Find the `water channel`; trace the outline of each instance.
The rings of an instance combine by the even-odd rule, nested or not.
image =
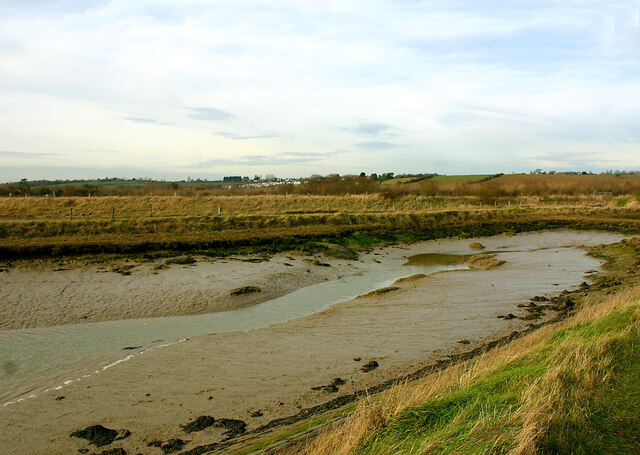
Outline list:
[[[383,262],[384,267],[370,270],[359,275],[350,276],[305,287],[282,297],[249,307],[231,311],[197,315],[111,321],[29,329],[8,330],[0,331],[0,406],[12,404],[49,390],[60,388],[85,376],[95,374],[152,349],[160,349],[199,335],[256,329],[323,311],[335,304],[393,283],[396,279],[418,273],[429,274],[445,270],[465,269],[464,259],[475,252],[468,249],[469,240],[425,242],[424,253],[404,260],[400,251],[393,253],[394,257]],[[568,235],[549,235],[542,243],[538,237],[531,237],[528,242],[525,236],[509,245],[492,250],[499,256],[503,252],[518,252],[537,251],[544,248],[615,242],[624,237],[619,234],[572,232]],[[593,267],[596,261],[586,261],[584,267]],[[482,242],[491,243],[488,239],[478,239]]]

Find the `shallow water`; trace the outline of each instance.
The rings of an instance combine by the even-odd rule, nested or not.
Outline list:
[[[382,267],[357,276],[347,277],[306,287],[285,296],[250,307],[232,311],[199,315],[113,321],[43,328],[0,331],[0,403],[10,403],[77,380],[84,376],[94,374],[150,349],[157,349],[197,335],[249,330],[270,325],[322,311],[334,304],[391,284],[398,278],[418,273],[430,274],[437,271],[467,268],[463,264],[468,256],[480,252],[469,250],[468,245],[473,239],[430,242],[424,244],[425,253],[405,259],[401,257],[402,250],[396,250],[388,257],[382,258]],[[607,233],[552,231],[543,233],[533,233],[510,237],[502,236],[480,239],[490,250],[507,252],[540,250],[544,248],[613,242],[624,237],[620,235]],[[549,259],[556,262],[566,260],[563,256],[550,253]],[[595,261],[584,261],[585,272],[594,266]]]
[[[159,348],[193,336],[247,330],[267,326],[321,311],[338,302],[352,299],[361,294],[389,285],[398,278],[416,273],[430,273],[458,268],[450,264],[435,264],[419,267],[403,267],[401,260],[382,269],[308,286],[285,296],[242,309],[208,314],[99,322],[30,329],[0,331],[0,346],[2,362],[0,366],[0,403],[25,397],[54,385],[58,386],[87,374],[94,374],[118,361],[122,361],[147,349]]]

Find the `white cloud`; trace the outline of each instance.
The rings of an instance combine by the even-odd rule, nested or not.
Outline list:
[[[482,165],[485,171],[542,165],[529,156],[542,156],[547,149],[574,151],[605,143],[607,148],[591,163],[595,168],[619,161],[621,167],[636,166],[622,159],[638,141],[638,51],[640,40],[637,11],[621,3],[547,1],[540,4],[502,1],[489,4],[433,1],[334,1],[328,2],[251,0],[241,4],[192,0],[178,3],[118,0],[80,5],[66,0],[47,2],[4,2],[0,9],[0,149],[25,154],[53,153],[60,155],[55,166],[131,166],[161,173],[176,166],[216,160],[222,173],[247,156],[273,156],[281,175],[382,170],[455,172],[455,162],[463,172]],[[359,151],[334,160],[281,160],[286,153],[320,154],[352,148]],[[86,150],[117,150],[96,160],[87,156]],[[0,155],[0,166],[14,164],[15,158]],[[19,162],[26,168],[38,164],[34,156]],[[5,173],[0,179],[18,178]]]

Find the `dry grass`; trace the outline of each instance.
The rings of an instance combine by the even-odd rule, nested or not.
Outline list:
[[[88,198],[84,197],[54,198],[0,198],[0,218],[11,219],[67,219],[71,217],[78,219],[126,219],[131,218],[236,215],[263,215],[309,213],[333,213],[337,212],[350,213],[407,212],[426,210],[436,207],[423,197],[410,196],[391,200],[375,195],[317,196],[307,196],[293,195],[287,196],[266,195],[262,196],[209,196],[196,198],[179,196],[173,197],[154,196],[148,197],[100,197]],[[438,207],[446,208],[448,203],[438,203]]]
[[[122,197],[118,196],[100,197],[60,197],[54,198],[32,197],[0,197],[0,219],[11,220],[57,220],[70,219],[74,220],[151,218],[156,217],[171,217],[276,215],[326,213],[399,213],[450,210],[480,209],[482,205],[477,197],[427,197],[411,195],[400,196],[389,199],[380,194],[369,195],[311,196],[302,195],[222,196],[189,197],[173,196]],[[494,207],[616,207],[616,199],[602,196],[583,196],[555,198],[543,198],[535,196],[515,198],[503,197],[487,205]],[[629,203],[633,204],[633,198],[629,198]]]
[[[640,183],[640,175],[636,174],[616,175],[601,174],[597,175],[552,175],[548,174],[542,175],[511,174],[501,176],[491,181],[509,192],[543,192],[549,194],[587,194],[595,192],[612,192],[616,194],[630,194],[638,192]]]

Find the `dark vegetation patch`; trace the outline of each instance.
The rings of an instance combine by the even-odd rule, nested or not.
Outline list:
[[[131,270],[137,266],[132,264],[128,264],[126,265],[116,265],[112,267],[112,272],[122,274],[120,275],[126,276],[131,275]]]
[[[196,259],[189,255],[178,257],[177,257],[166,260],[166,264],[188,265],[190,265],[196,263]]]
[[[326,267],[331,267],[331,265],[327,263],[324,263],[320,261],[317,259],[308,258],[304,258],[303,261],[304,262],[312,265]]]
[[[236,288],[230,291],[230,295],[235,296],[262,292],[260,287],[255,286],[246,286],[242,287]]]
[[[324,256],[340,259],[351,260],[356,260],[360,257],[357,252],[350,248],[336,243],[320,242],[316,242],[316,244]]]
[[[183,440],[179,438],[173,438],[166,441],[156,440],[152,441],[147,444],[150,447],[157,447],[162,449],[165,454],[172,453],[182,449],[182,447],[188,443],[188,441]]]
[[[379,363],[377,361],[373,360],[370,361],[361,367],[361,371],[367,373],[379,367]]]
[[[98,455],[127,455],[126,451],[122,448],[111,448],[113,449],[108,449],[104,451],[100,452],[100,454]]]
[[[246,424],[243,420],[223,418],[221,419],[217,419],[213,425],[216,427],[224,428],[226,430],[223,434],[229,439],[230,439],[243,434],[246,432]]]
[[[90,444],[93,444],[99,447],[110,444],[115,440],[119,433],[117,430],[107,428],[101,425],[94,425],[85,428],[85,429],[76,431],[70,434],[69,436],[88,440]]]
[[[209,427],[215,423],[215,419],[210,416],[203,416],[198,417],[193,421],[181,426],[183,430],[187,433],[197,432]]]
[[[341,378],[338,377],[333,379],[330,384],[322,386],[319,386],[311,387],[312,390],[321,390],[328,393],[334,393],[339,391],[339,386],[343,385],[347,382]]]

